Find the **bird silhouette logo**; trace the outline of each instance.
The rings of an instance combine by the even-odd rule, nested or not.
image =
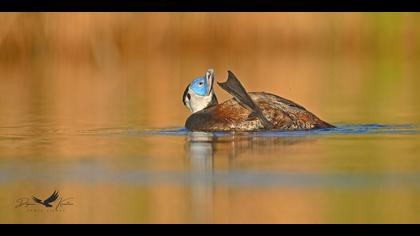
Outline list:
[[[38,198],[34,196],[32,198],[34,202],[44,206],[48,208],[54,207],[50,204],[56,201],[59,197],[59,195],[58,191],[54,191],[54,193],[47,199],[43,201]]]

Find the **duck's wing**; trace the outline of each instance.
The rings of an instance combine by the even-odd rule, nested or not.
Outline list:
[[[291,107],[295,107],[305,111],[307,111],[306,108],[305,108],[302,106],[292,101],[279,96],[275,95],[279,100],[281,102]]]
[[[261,110],[255,103],[248,94],[243,86],[233,73],[230,71],[228,71],[228,78],[226,82],[222,83],[218,83],[219,86],[229,93],[243,106],[250,111],[252,116],[256,116],[261,122],[266,129],[272,129],[274,126],[263,114]]]

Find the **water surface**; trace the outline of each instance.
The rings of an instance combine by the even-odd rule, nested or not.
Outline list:
[[[189,132],[183,128],[156,130],[145,130],[134,128],[114,128],[83,130],[73,133],[46,131],[41,135],[10,135],[10,129],[25,132],[25,127],[0,127],[0,141],[2,149],[12,148],[11,154],[0,160],[0,183],[2,187],[1,218],[3,222],[184,222],[200,223],[291,222],[418,222],[419,217],[420,177],[418,156],[420,136],[419,125],[370,125],[339,125],[336,129],[290,132],[213,133]],[[19,197],[35,194],[47,197],[56,188],[64,195],[74,198],[74,206],[67,207],[64,212],[30,212],[26,209],[15,209],[16,201]],[[60,145],[76,145],[71,142],[77,142],[77,149],[70,154],[59,150]],[[34,156],[36,152],[48,153]]]

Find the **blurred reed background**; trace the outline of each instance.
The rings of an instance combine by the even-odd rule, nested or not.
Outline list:
[[[224,81],[229,69],[235,72],[249,90],[273,92],[302,104],[325,120],[337,123],[415,123],[419,121],[419,88],[420,30],[418,26],[420,15],[415,13],[1,13],[0,18],[0,114],[0,123],[6,124],[41,118],[64,128],[79,125],[96,126],[123,125],[152,128],[157,127],[182,127],[188,113],[181,101],[183,90],[192,79],[203,74],[208,67],[216,68],[217,81]],[[222,101],[230,97],[219,88],[215,89]]]

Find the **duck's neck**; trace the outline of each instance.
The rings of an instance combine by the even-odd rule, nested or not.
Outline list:
[[[198,99],[196,99],[192,98],[193,103],[190,103],[190,110],[194,113],[208,108],[214,106],[218,105],[218,101],[216,96],[213,92],[212,95],[207,96],[205,97],[201,97]]]
[[[218,105],[218,100],[215,94],[213,92],[212,94],[212,98],[210,103],[209,104],[206,108],[207,108]]]

